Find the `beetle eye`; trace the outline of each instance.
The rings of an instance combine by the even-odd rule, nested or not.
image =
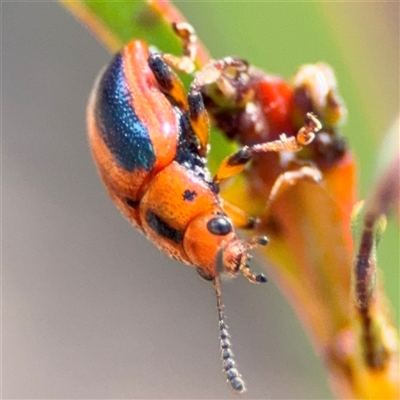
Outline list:
[[[218,216],[208,221],[207,225],[207,229],[213,234],[218,235],[220,236],[225,235],[231,232],[233,228],[231,223],[226,217],[222,216]]]

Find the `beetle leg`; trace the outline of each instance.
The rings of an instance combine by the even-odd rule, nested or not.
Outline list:
[[[193,27],[185,22],[180,23],[172,23],[172,27],[176,34],[182,41],[183,50],[182,51],[182,56],[178,56],[156,52],[150,55],[149,60],[149,65],[153,72],[162,90],[173,98],[184,111],[188,111],[188,104],[186,98],[185,90],[180,80],[171,68],[179,72],[190,74],[194,72],[195,68],[194,62],[197,51],[197,37]]]
[[[261,216],[259,220],[264,220],[266,215],[268,214],[271,206],[275,199],[285,191],[289,187],[295,185],[299,181],[305,181],[313,183],[320,183],[322,179],[322,175],[320,171],[316,167],[310,166],[304,166],[297,170],[287,171],[279,175],[275,181],[270,192],[264,211]]]
[[[302,149],[303,146],[309,144],[314,138],[317,131],[321,129],[321,124],[317,118],[311,113],[307,113],[305,125],[300,129],[295,137],[288,137],[284,134],[280,135],[280,139],[273,141],[257,144],[250,146],[245,146],[235,153],[225,158],[222,162],[214,178],[214,183],[218,184],[222,181],[238,174],[243,171],[247,163],[251,160],[254,155],[269,152],[279,152],[283,151],[290,152],[296,152]]]
[[[249,99],[252,94],[248,91],[242,89],[244,79],[238,79],[239,76],[243,77],[247,76],[248,63],[241,59],[229,57],[220,60],[212,61],[197,73],[190,87],[188,97],[189,111],[188,115],[193,129],[199,141],[200,147],[199,152],[201,156],[205,156],[207,152],[207,146],[209,138],[209,117],[204,105],[203,94],[211,95],[214,100],[220,99],[221,104],[225,106],[241,104]]]
[[[242,229],[254,229],[257,223],[257,219],[248,215],[245,211],[229,202],[224,200],[222,207],[228,216],[232,221],[235,227]]]
[[[194,63],[198,47],[197,36],[193,27],[189,24],[185,22],[179,23],[172,23],[172,27],[176,34],[182,41],[183,50],[182,51],[182,56],[177,56],[170,54],[163,54],[163,58],[166,63],[170,66],[178,71],[183,73],[190,74],[195,71],[195,65]]]
[[[165,61],[165,55],[158,53],[154,53],[149,56],[148,63],[154,75],[161,90],[171,99],[171,103],[177,106],[188,115],[193,131],[199,142],[199,154],[204,157],[206,155],[209,135],[209,121],[208,114],[205,108],[202,95],[199,90],[191,89],[187,97],[183,84],[180,79]]]
[[[209,121],[208,114],[205,108],[203,98],[203,93],[213,92],[213,97],[219,96],[224,104],[236,104],[240,101],[244,101],[242,94],[239,100],[238,94],[243,92],[233,85],[233,82],[238,82],[237,76],[243,72],[247,72],[248,65],[245,61],[236,58],[228,57],[221,60],[212,61],[197,73],[190,87],[188,96],[189,110],[189,118],[193,129],[199,141],[200,147],[199,151],[201,156],[205,156],[207,152],[207,146],[209,138]]]
[[[180,79],[164,60],[164,55],[160,53],[151,53],[148,60],[148,64],[154,75],[160,88],[172,101],[175,104],[181,109],[186,112],[189,110],[185,89]]]
[[[208,97],[216,105],[222,108],[235,108],[243,106],[253,99],[254,94],[253,89],[249,88],[250,75],[248,62],[238,57],[227,57],[217,60],[212,60],[200,70],[196,74],[190,87],[190,91],[197,91]]]
[[[149,64],[163,92],[170,96],[180,108],[188,114],[193,130],[199,142],[199,154],[204,157],[207,153],[209,134],[209,118],[203,102],[203,93],[211,94],[214,100],[222,102],[224,106],[243,104],[248,100],[251,95],[248,90],[242,90],[248,84],[248,62],[235,57],[227,57],[220,60],[213,60],[197,73],[191,85],[187,99],[184,88],[180,80],[171,68],[181,73],[192,74],[196,68],[194,63],[198,47],[197,37],[194,29],[189,23],[182,23],[173,23],[172,27],[177,35],[182,41],[182,56],[177,56],[170,54],[153,53],[149,58]]]
[[[199,142],[199,151],[200,155],[204,157],[206,154],[208,149],[209,131],[210,127],[209,121],[208,114],[205,108],[202,95],[200,91],[194,90],[190,90],[188,96],[189,111],[188,114],[191,125],[194,132]]]

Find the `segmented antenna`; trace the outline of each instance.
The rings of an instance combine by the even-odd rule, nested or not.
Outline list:
[[[220,345],[221,355],[223,362],[223,369],[226,375],[228,381],[235,392],[242,393],[246,391],[246,387],[241,375],[237,369],[236,364],[234,360],[234,355],[231,349],[230,337],[227,326],[225,323],[225,317],[223,311],[223,306],[221,298],[221,284],[219,274],[214,279],[214,285],[216,292],[217,301],[218,319],[219,327]]]

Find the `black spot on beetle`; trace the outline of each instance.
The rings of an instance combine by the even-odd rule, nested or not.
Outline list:
[[[149,210],[146,214],[146,221],[150,227],[152,229],[159,235],[176,243],[179,244],[183,241],[183,231],[178,230],[172,227],[154,212]]]
[[[136,209],[139,205],[140,202],[131,198],[127,197],[126,199],[125,197],[125,203],[131,208]]]
[[[183,199],[188,201],[191,202],[197,197],[197,193],[196,191],[192,191],[188,189],[184,191],[183,195]]]

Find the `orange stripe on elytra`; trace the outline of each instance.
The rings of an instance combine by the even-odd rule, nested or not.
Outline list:
[[[123,59],[124,71],[128,86],[131,92],[131,105],[134,109],[138,117],[147,128],[156,156],[155,170],[158,170],[167,165],[174,159],[176,151],[178,127],[176,115],[170,103],[164,95],[160,92],[155,78],[147,63],[149,54],[148,47],[143,41],[136,40],[129,43],[123,51]]]

